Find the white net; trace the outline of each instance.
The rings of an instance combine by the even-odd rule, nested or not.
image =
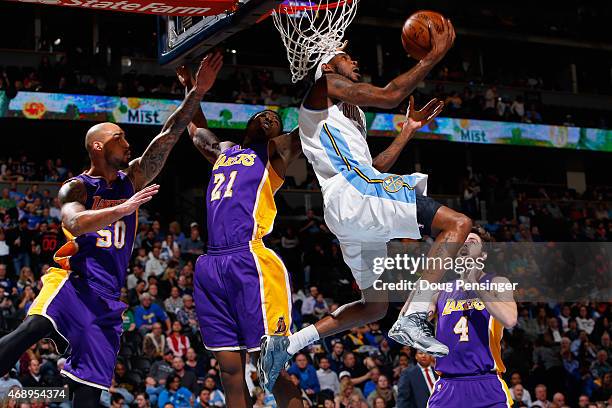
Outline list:
[[[355,17],[359,0],[316,0],[306,2],[290,0],[281,5],[281,10],[274,10],[272,14],[274,24],[280,34],[287,51],[293,83],[297,82],[302,79],[316,66],[323,55],[333,52],[341,46],[346,29]]]

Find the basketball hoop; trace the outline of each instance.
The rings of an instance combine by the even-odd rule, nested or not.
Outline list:
[[[331,53],[342,47],[345,30],[355,17],[359,0],[313,0],[309,1],[293,0],[287,0],[274,9],[271,13],[275,26],[281,35],[282,40],[286,48],[293,84],[305,77],[318,63],[323,55]]]

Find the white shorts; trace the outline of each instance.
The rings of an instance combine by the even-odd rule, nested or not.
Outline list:
[[[427,175],[419,173],[402,176],[379,172],[372,168],[361,168],[361,171],[342,172],[325,181],[322,186],[324,202],[324,216],[326,224],[339,240],[345,262],[349,266],[360,289],[367,289],[377,280],[379,275],[374,274],[371,266],[374,257],[386,257],[387,253],[386,243],[393,238],[407,238],[420,239],[421,237],[417,220],[416,193],[423,195],[427,194]]]

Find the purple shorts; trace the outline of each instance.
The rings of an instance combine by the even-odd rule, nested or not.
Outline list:
[[[260,340],[264,334],[289,335],[291,323],[291,293],[289,276],[280,258],[271,250],[265,247],[261,241],[252,241],[245,244],[229,248],[210,248],[207,254],[199,257],[195,266],[194,298],[204,346],[209,350],[214,351],[259,350]]]
[[[104,297],[90,288],[84,279],[73,276],[68,271],[57,268],[52,268],[42,277],[43,285],[42,289],[29,310],[27,315],[41,315],[50,320],[58,333],[70,343],[70,351],[62,373],[75,381],[98,388],[105,389],[110,387],[120,346],[120,337],[122,333],[122,314],[128,306],[124,302]]]
[[[428,408],[499,408],[512,406],[512,400],[507,386],[503,379],[499,376],[494,374],[485,374],[483,375],[439,378],[434,385],[434,389],[428,401]]]

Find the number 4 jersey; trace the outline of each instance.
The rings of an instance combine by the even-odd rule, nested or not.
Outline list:
[[[277,211],[274,200],[274,194],[284,181],[275,172],[268,160],[268,145],[265,143],[246,148],[236,145],[224,151],[218,158],[213,167],[211,178],[206,194],[208,238],[209,247],[227,247],[247,243],[252,240],[261,239],[271,231]]]
[[[501,356],[501,340],[503,333],[503,326],[486,309],[484,304],[475,292],[455,289],[451,292],[440,290],[437,302],[437,316],[436,339],[447,345],[450,351],[447,356],[436,359],[436,371],[446,375],[474,375],[495,372],[503,373],[505,369]],[[486,282],[492,279],[494,275],[486,274],[479,281]]]
[[[125,283],[127,269],[135,238],[137,225],[137,211],[113,223],[98,231],[83,234],[75,238],[64,228],[68,242],[56,252],[54,259],[63,269],[70,270],[78,276],[85,279],[94,290],[113,295],[119,297],[120,289]],[[126,174],[119,171],[115,180],[110,184],[103,178],[81,174],[69,180],[79,180],[85,185],[87,193],[85,204],[86,210],[98,210],[119,205],[131,197],[135,192],[132,182]]]

